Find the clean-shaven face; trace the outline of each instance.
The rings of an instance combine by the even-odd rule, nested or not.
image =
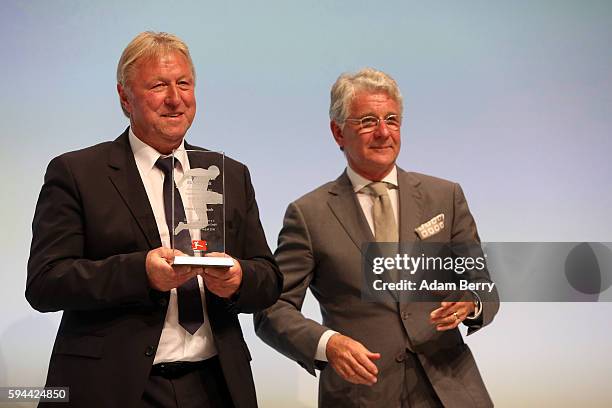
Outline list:
[[[194,118],[196,110],[196,104],[194,92],[194,77],[188,60],[182,53],[174,51],[161,56],[144,58],[135,63],[134,72],[128,80],[125,87],[118,86],[119,93],[124,107],[129,112],[132,130],[136,136],[144,142],[162,153],[169,153],[179,146]]]
[[[386,93],[360,91],[354,97],[351,104],[349,117],[358,119],[367,116],[373,116],[381,119],[379,125],[371,132],[363,132],[359,123],[347,120],[341,128],[332,123],[332,130],[337,143],[343,149],[348,162],[352,169],[364,177],[376,181],[385,177],[392,169],[399,153],[401,144],[400,130],[390,129],[383,119],[391,115],[401,116],[399,104]]]

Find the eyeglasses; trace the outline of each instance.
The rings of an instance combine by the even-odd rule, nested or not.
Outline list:
[[[383,120],[388,128],[392,130],[396,131],[400,129],[401,121],[401,116],[396,114],[390,114],[383,119],[370,115],[359,118],[348,118],[344,120],[347,121],[360,124],[360,132],[363,133],[373,132],[380,124],[380,121]]]

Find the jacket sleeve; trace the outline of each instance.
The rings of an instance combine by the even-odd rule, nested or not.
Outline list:
[[[246,213],[244,231],[244,242],[239,261],[243,274],[242,282],[239,291],[233,306],[241,313],[253,313],[261,310],[271,305],[277,300],[282,289],[283,278],[268,246],[259,216],[258,208],[248,169],[243,165],[246,196]]]
[[[63,310],[95,310],[137,304],[151,304],[153,294],[148,285],[145,268],[146,251],[119,254],[96,260],[87,259],[85,252],[87,241],[97,238],[85,235],[85,225],[86,221],[80,189],[66,155],[53,159],[48,167],[36,207],[32,227],[32,240],[27,270],[26,297],[33,308],[42,312],[49,312]],[[91,189],[97,186],[86,186]]]
[[[454,184],[454,189],[453,193],[454,201],[454,212],[451,241],[452,239],[453,248],[461,253],[455,255],[468,256],[474,258],[484,256],[480,243],[480,239],[477,230],[475,222],[469,210],[467,202],[462,189],[459,184]],[[497,290],[494,286],[491,292],[480,290],[476,292],[481,302],[482,308],[481,314],[478,318],[473,320],[467,319],[463,322],[468,328],[468,335],[491,323],[493,320],[499,308],[499,298]],[[481,271],[471,271],[466,278],[471,282],[492,282],[487,268]]]
[[[288,357],[296,361],[310,373],[315,376],[315,362],[314,358],[320,337],[328,328],[304,316],[301,311],[307,289],[314,275],[315,262],[307,225],[297,204],[292,202],[287,209],[284,220],[284,224],[279,236],[278,245],[275,256],[284,277],[283,291],[278,302],[264,311],[255,315],[254,320],[257,335],[265,342]]]

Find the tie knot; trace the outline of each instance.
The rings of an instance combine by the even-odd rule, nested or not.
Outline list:
[[[383,182],[373,182],[364,187],[364,190],[369,192],[376,197],[379,197],[384,195],[388,195],[388,188],[387,183]]]
[[[156,161],[155,166],[158,168],[163,172],[165,176],[168,176],[173,168],[174,168],[173,163],[173,156],[163,158],[161,157]]]

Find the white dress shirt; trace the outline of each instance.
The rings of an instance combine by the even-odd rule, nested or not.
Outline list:
[[[154,364],[173,361],[200,361],[211,357],[217,354],[206,307],[204,287],[201,276],[197,276],[201,293],[204,317],[204,323],[192,336],[178,324],[177,290],[173,288],[170,293],[170,299],[161,336],[154,360]],[[171,247],[170,235],[165,218],[163,192],[164,173],[155,166],[156,161],[163,155],[150,146],[142,142],[129,128],[129,140],[141,178],[143,183],[152,209],[163,246],[169,248]],[[174,179],[180,179],[185,171],[190,169],[188,157],[185,151],[183,141],[174,155],[180,164],[174,168]],[[179,189],[185,207],[193,207],[190,202],[190,196]],[[191,239],[199,239],[199,231],[190,230]],[[187,221],[191,221],[194,214],[186,210]]]

